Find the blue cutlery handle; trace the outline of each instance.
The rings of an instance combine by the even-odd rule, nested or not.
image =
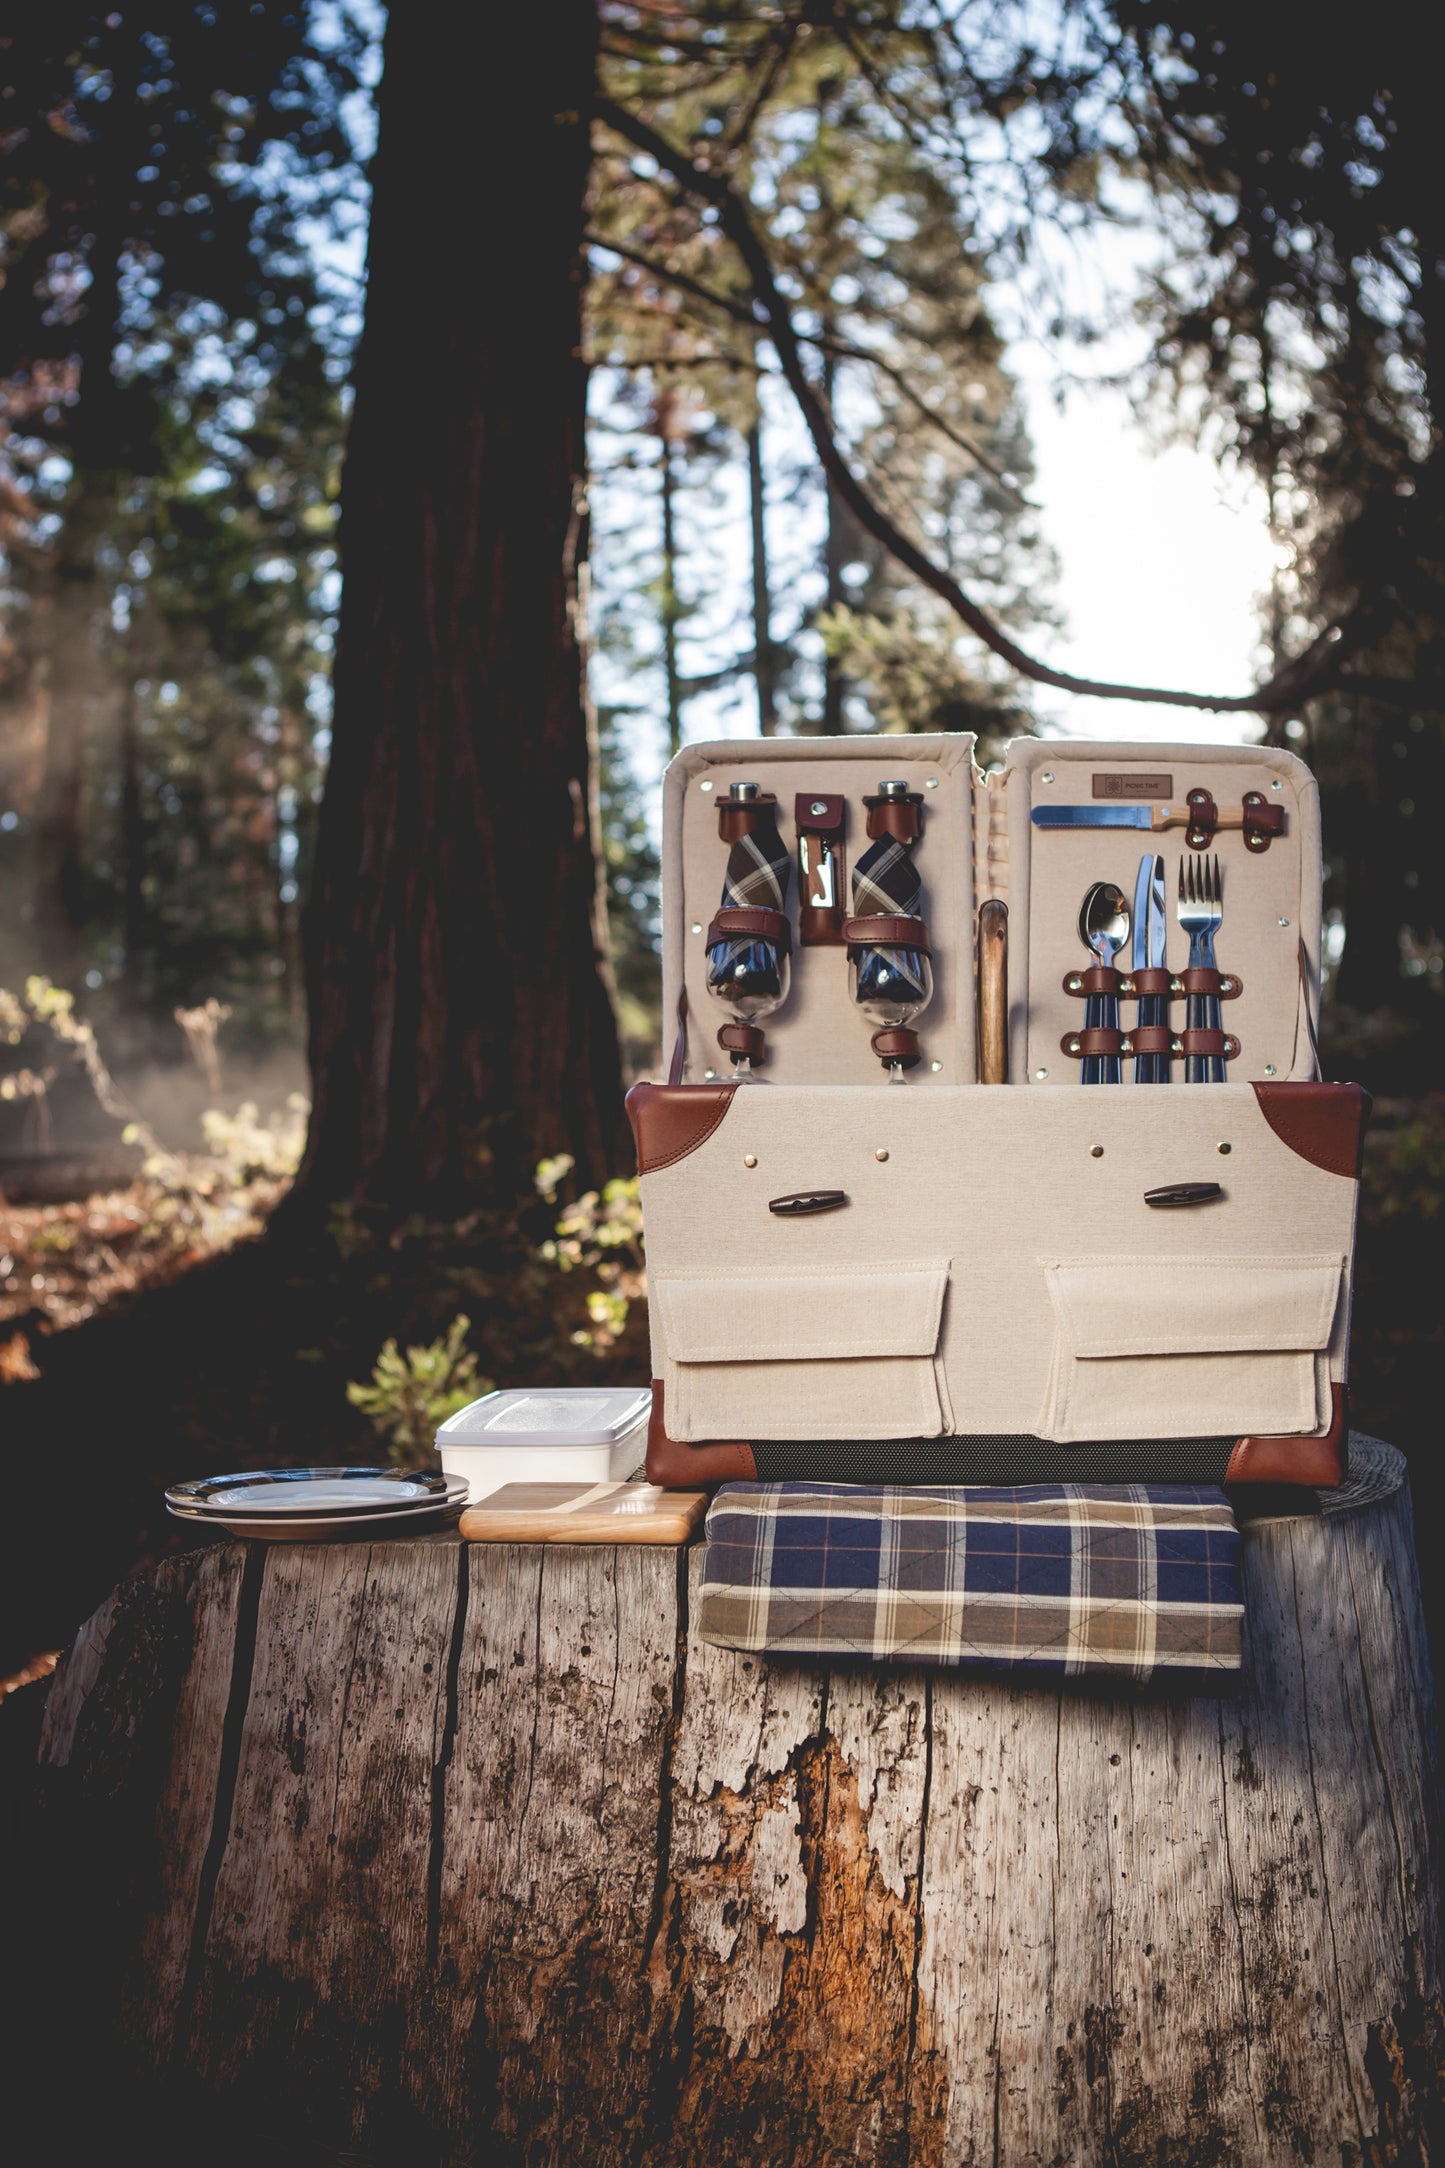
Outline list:
[[[1085,1001],[1084,1029],[1094,1028],[1102,1023],[1103,996],[1089,995]],[[1100,1056],[1086,1056],[1082,1058],[1081,1082],[1085,1084],[1097,1084],[1100,1080]]]
[[[1118,1030],[1120,1022],[1119,997],[1115,994],[1107,994],[1099,997],[1101,1027]],[[1098,1082],[1119,1084],[1122,1080],[1122,1065],[1119,1054],[1100,1056]]]
[[[1201,996],[1202,1020],[1205,1028],[1222,1031],[1222,1013],[1219,995]],[[1227,1064],[1222,1056],[1206,1056],[1205,1061],[1205,1081],[1222,1083],[1227,1080]],[[1216,968],[1213,939],[1206,935],[1201,944],[1202,958],[1207,967]]]
[[[1207,1028],[1207,999],[1203,996],[1190,994],[1186,1002],[1186,1028]],[[1185,1081],[1190,1084],[1208,1081],[1206,1057],[1192,1054],[1186,1057]],[[1192,970],[1205,962],[1203,938],[1199,935],[1192,935],[1190,945],[1189,965]]]

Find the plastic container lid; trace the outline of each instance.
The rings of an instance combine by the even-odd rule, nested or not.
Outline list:
[[[561,1387],[545,1390],[514,1388],[493,1392],[463,1408],[447,1420],[436,1433],[436,1445],[512,1445],[570,1447],[610,1447],[633,1431],[649,1415],[651,1399],[648,1389]]]

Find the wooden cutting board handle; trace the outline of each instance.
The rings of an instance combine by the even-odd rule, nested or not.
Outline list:
[[[977,947],[979,1080],[986,1085],[1007,1083],[1008,968],[1007,964],[1008,906],[999,899],[987,899],[979,907]]]

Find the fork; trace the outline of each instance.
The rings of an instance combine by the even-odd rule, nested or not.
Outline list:
[[[1214,935],[1222,920],[1222,886],[1217,855],[1212,859],[1181,858],[1177,907],[1177,920],[1190,939],[1189,968],[1215,968]],[[1186,1007],[1186,1027],[1221,1030],[1221,1015],[1218,995],[1190,995]],[[1185,1082],[1225,1082],[1225,1063],[1222,1056],[1186,1056]]]

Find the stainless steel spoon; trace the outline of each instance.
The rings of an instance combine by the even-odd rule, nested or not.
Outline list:
[[[1129,938],[1131,920],[1127,897],[1115,883],[1097,881],[1087,891],[1080,908],[1078,924],[1081,941],[1099,964],[1109,965]],[[1120,1056],[1085,1056],[1082,1068],[1082,1083],[1117,1083],[1123,1081]],[[1118,1028],[1119,1012],[1117,995],[1090,996],[1086,1002],[1085,1027]]]

